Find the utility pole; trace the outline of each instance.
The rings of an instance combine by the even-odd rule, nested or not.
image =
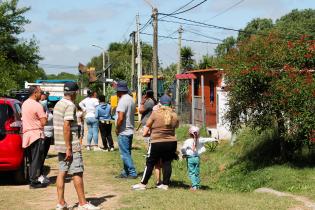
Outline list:
[[[141,84],[140,80],[142,72],[142,54],[141,50],[140,35],[140,22],[139,15],[138,13],[136,18],[137,26],[137,57],[136,61],[137,65],[137,85],[138,91],[137,95],[138,101],[138,110],[139,110],[142,97],[142,93]],[[140,113],[138,113],[138,119],[140,123],[141,118]]]
[[[177,70],[177,74],[180,74],[181,72],[181,42],[183,29],[181,25],[178,30],[179,37],[178,38],[178,61]],[[179,113],[179,104],[180,100],[179,89],[180,88],[179,85],[180,81],[178,78],[176,81],[176,112]]]
[[[104,81],[106,77],[105,74],[105,48],[102,47],[94,44],[92,44],[92,46],[98,48],[102,50],[102,60],[103,58],[102,65],[103,73]],[[104,91],[106,90],[105,87],[105,80],[103,83],[103,94],[105,95],[106,92]]]
[[[131,63],[131,89],[134,90],[135,88],[135,83],[134,85],[135,79],[135,33],[137,32],[133,31],[130,35],[132,43],[132,48]]]
[[[154,96],[157,100],[158,82],[158,10],[157,8],[153,8],[152,12],[153,24],[153,55],[152,59],[153,65],[153,86]]]

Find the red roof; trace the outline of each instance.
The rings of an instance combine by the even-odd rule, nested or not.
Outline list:
[[[194,74],[188,73],[186,74],[176,74],[176,79],[196,79],[196,76]]]

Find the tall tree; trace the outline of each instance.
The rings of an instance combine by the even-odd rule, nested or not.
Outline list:
[[[38,63],[41,58],[39,55],[39,49],[35,39],[27,40],[21,38],[21,35],[24,31],[24,26],[30,22],[26,19],[24,14],[31,9],[27,7],[18,8],[18,0],[12,0],[10,1],[3,1],[0,5],[0,78],[0,93],[4,93],[11,89],[19,88],[23,87],[25,81],[32,81],[36,79],[44,78],[45,74],[44,70],[38,67]]]
[[[226,38],[221,42],[223,43],[217,44],[219,45],[215,48],[215,52],[217,56],[217,57],[221,57],[227,54],[231,48],[232,49],[234,46],[235,48],[236,40],[234,37],[231,36]]]
[[[273,28],[273,23],[271,19],[266,19],[256,18],[249,22],[246,27],[241,31],[243,32],[239,32],[237,40],[238,42],[247,40],[247,39],[251,37],[251,35],[255,35],[262,34],[272,28]]]
[[[186,47],[186,46],[181,48],[181,62],[182,70],[183,68],[185,72],[186,71],[190,70],[194,68],[194,62],[195,62],[193,58],[194,54],[194,53],[190,47]]]

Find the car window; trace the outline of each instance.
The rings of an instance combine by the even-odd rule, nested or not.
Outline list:
[[[18,103],[14,104],[14,105],[16,112],[17,116],[17,120],[21,120],[21,105]]]
[[[12,117],[14,114],[13,110],[10,105],[4,104],[0,104],[0,140],[2,140],[5,136],[5,130],[4,125],[5,127],[5,122],[6,122],[8,118]]]

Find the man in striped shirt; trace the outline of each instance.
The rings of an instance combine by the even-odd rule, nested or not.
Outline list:
[[[76,119],[76,107],[74,103],[79,87],[75,82],[67,82],[64,86],[64,96],[55,106],[53,114],[54,133],[55,143],[55,148],[58,153],[59,169],[57,180],[57,185],[58,203],[56,207],[57,210],[62,209],[67,209],[67,204],[64,197],[65,182],[65,178],[67,174],[72,175],[73,182],[78,196],[79,202],[78,210],[82,209],[80,210],[101,209],[87,202],[84,194],[83,173],[84,169],[80,142],[78,136],[78,129]]]

